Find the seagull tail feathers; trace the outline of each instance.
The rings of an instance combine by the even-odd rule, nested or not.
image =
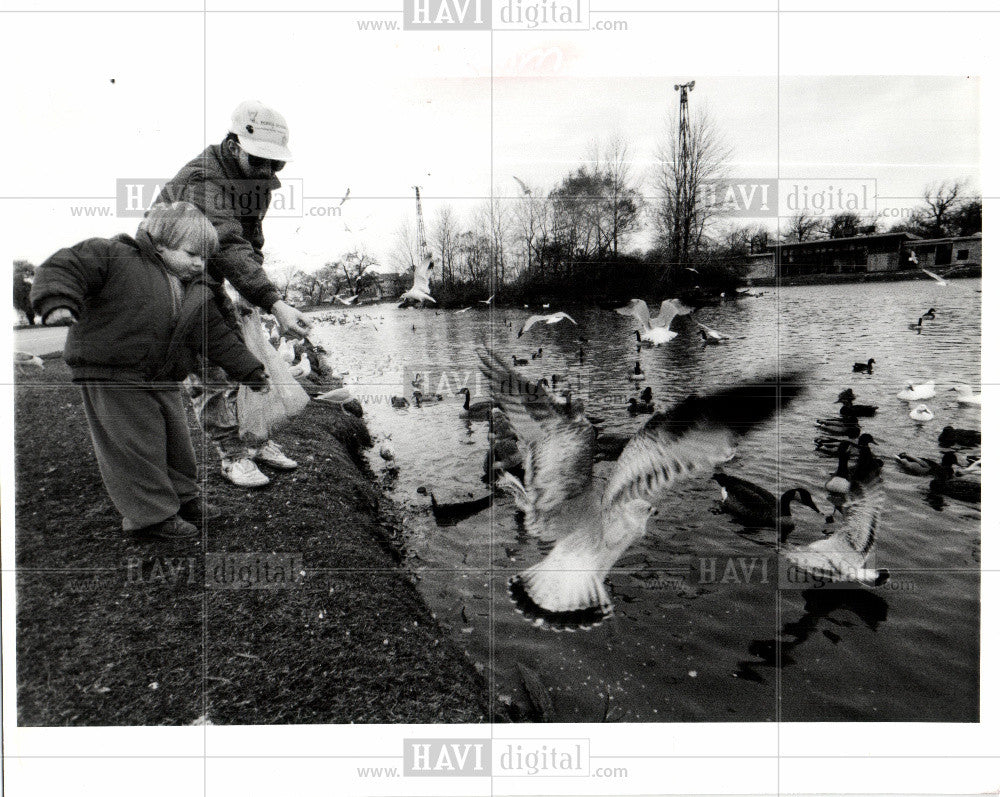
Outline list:
[[[610,565],[607,549],[602,539],[587,531],[580,530],[559,541],[544,560],[512,577],[508,590],[517,608],[527,618],[539,624],[559,628],[585,627],[596,624],[612,613],[614,606],[603,582]]]

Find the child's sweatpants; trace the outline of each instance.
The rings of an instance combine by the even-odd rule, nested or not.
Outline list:
[[[81,382],[83,404],[103,482],[112,502],[123,517],[123,528],[128,531],[149,526],[174,516],[182,504],[198,496],[197,464],[185,413],[185,395],[179,385],[152,387],[128,383],[108,382]]]

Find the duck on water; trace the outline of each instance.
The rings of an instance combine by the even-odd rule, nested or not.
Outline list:
[[[795,525],[791,512],[791,502],[795,500],[819,513],[810,493],[806,489],[799,487],[790,489],[783,493],[780,500],[764,488],[749,481],[719,472],[711,477],[720,485],[723,501],[721,507],[748,528],[759,529],[779,529],[780,539],[784,540]]]

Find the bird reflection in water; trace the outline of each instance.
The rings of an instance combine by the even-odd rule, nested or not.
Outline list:
[[[882,597],[868,590],[855,586],[839,585],[835,588],[806,589],[802,593],[804,600],[804,613],[800,618],[783,626],[780,639],[752,640],[747,651],[757,659],[740,661],[734,674],[738,678],[762,683],[765,679],[756,668],[764,666],[773,667],[779,664],[783,667],[796,664],[793,654],[796,648],[804,643],[818,630],[835,645],[840,641],[840,635],[830,628],[819,628],[824,619],[830,626],[848,628],[855,626],[855,621],[833,613],[841,610],[854,615],[872,631],[887,619],[888,605]]]

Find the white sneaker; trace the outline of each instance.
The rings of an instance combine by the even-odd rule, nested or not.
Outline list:
[[[268,441],[265,445],[257,449],[253,456],[255,460],[280,470],[291,470],[297,468],[298,463],[285,455],[278,445],[272,441]]]
[[[222,471],[223,476],[235,485],[249,488],[262,487],[270,483],[270,479],[259,470],[252,460],[247,457],[235,460],[223,460]]]

